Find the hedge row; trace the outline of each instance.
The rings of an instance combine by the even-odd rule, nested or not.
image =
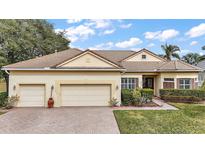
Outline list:
[[[199,97],[189,96],[168,96],[165,95],[161,97],[162,99],[168,102],[172,102],[187,103],[192,103],[201,101],[203,99],[197,98]]]
[[[0,107],[4,106],[5,101],[7,98],[7,93],[5,92],[0,92]]]
[[[190,96],[199,98],[203,100],[205,100],[205,90],[197,89],[192,89],[194,90],[190,89],[160,89],[160,95],[161,97],[168,96],[182,96],[180,97],[185,96]]]
[[[145,89],[141,89],[140,92],[141,90],[141,95],[150,99],[151,101],[153,96],[154,94],[154,93],[153,89],[149,89],[147,88]]]
[[[199,89],[160,89],[160,97],[166,101],[174,102],[189,103],[199,102],[200,101],[205,100],[205,90]]]

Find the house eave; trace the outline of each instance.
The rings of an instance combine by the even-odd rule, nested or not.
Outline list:
[[[12,71],[106,71],[104,72],[109,71],[118,71],[123,72],[127,69],[111,69],[107,68],[109,69],[102,68],[104,69],[96,68],[49,68],[45,67],[47,68],[4,68],[0,69],[3,70],[7,71],[5,70]]]
[[[159,70],[137,70],[135,71],[124,71],[127,73],[174,73],[179,72],[177,73],[181,72],[179,73],[187,72],[185,73],[189,72],[192,73],[193,72],[197,72],[197,73],[202,71],[198,70],[163,70],[165,71]]]

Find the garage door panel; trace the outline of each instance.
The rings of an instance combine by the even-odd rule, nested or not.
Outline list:
[[[80,102],[89,102],[87,101],[92,102],[90,101],[95,102],[96,102],[96,105],[99,101],[100,102],[106,101],[105,102],[109,100],[109,98],[103,99],[98,98],[94,99],[90,99],[84,98],[86,99],[79,99],[75,98],[73,99],[64,99],[61,101],[66,102],[73,102],[71,101]],[[95,105],[94,103],[93,105]]]
[[[41,97],[42,96],[38,96],[36,97],[25,97],[21,98],[21,101],[25,102],[23,101],[31,102],[40,101],[40,102],[44,101],[44,98],[42,98]],[[41,98],[39,98],[37,97],[39,97]]]
[[[20,93],[24,95],[24,98],[32,97],[36,97],[40,96],[41,98],[43,91],[37,91],[39,92],[33,91],[31,89],[31,92],[27,92],[25,91],[24,93],[24,91]]]
[[[18,106],[21,107],[31,107],[44,106],[45,100],[45,86],[43,85],[20,85],[20,100]]]
[[[61,88],[61,96],[62,106],[108,106],[108,102],[110,99],[110,85],[62,85]]]

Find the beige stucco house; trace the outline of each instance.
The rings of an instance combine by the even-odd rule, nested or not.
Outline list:
[[[143,88],[153,88],[155,95],[159,96],[159,89],[166,88],[172,88],[191,89],[196,88],[199,68],[188,64],[178,60],[174,61],[168,61],[145,49],[143,49],[137,52],[133,51],[120,51],[88,50],[82,51],[78,49],[70,49],[64,51],[13,64],[5,66],[2,69],[9,73],[9,96],[16,95],[20,96],[20,100],[17,105],[20,107],[47,106],[47,99],[52,96],[55,102],[55,107],[66,106],[108,106],[108,101],[112,98],[117,98],[120,102],[121,98],[121,89],[125,88],[134,89],[138,87]]]

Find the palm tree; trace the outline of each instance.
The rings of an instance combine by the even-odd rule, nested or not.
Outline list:
[[[197,53],[190,53],[186,54],[186,55],[182,57],[182,60],[192,65],[196,65],[201,61],[205,60],[205,55],[201,56]]]
[[[161,45],[161,47],[165,53],[164,58],[168,59],[166,60],[171,60],[172,58],[173,57],[179,59],[180,59],[180,57],[178,53],[176,52],[180,51],[180,48],[178,46],[169,44],[168,46],[167,42],[165,45]]]

